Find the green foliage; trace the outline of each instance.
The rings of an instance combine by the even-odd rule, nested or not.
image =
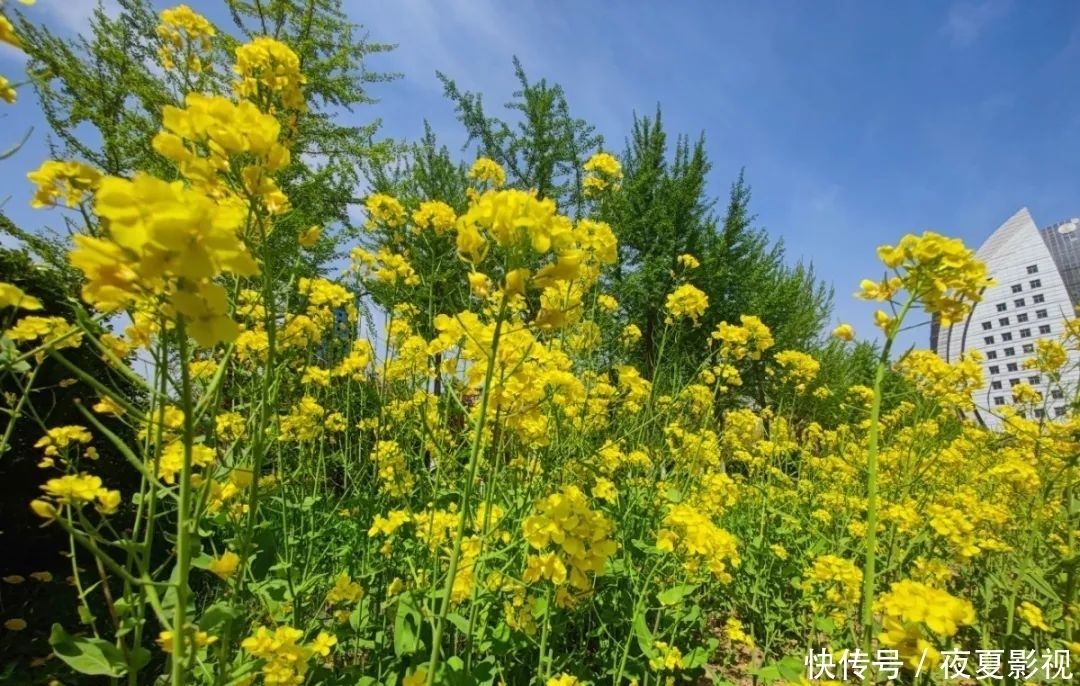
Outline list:
[[[738,323],[741,315],[754,313],[773,331],[777,348],[805,349],[820,332],[831,308],[831,290],[818,281],[812,267],[785,265],[782,242],[772,242],[764,231],[755,227],[750,208],[751,192],[742,172],[732,186],[724,213],[718,217],[714,211],[716,201],[708,196],[707,178],[713,166],[706,155],[704,135],[692,143],[686,136],[678,136],[671,158],[659,106],[653,117],[635,117],[632,134],[622,158],[625,179],[622,191],[604,207],[603,218],[616,228],[620,241],[620,259],[608,288],[617,293],[630,321],[644,333],[637,362],[649,378],[685,379],[702,364],[710,335],[720,322]],[[706,293],[710,304],[698,327],[684,326],[674,341],[667,342],[675,368],[661,370],[656,367],[665,328],[665,299],[683,279]],[[677,260],[683,253],[697,257],[701,266],[692,270],[682,269]],[[748,390],[760,389],[761,378],[745,379]]]
[[[546,79],[530,82],[519,59],[515,56],[513,60],[515,75],[520,85],[504,108],[516,113],[517,121],[507,121],[485,113],[481,94],[460,91],[455,82],[441,72],[437,72],[447,96],[455,106],[458,118],[468,134],[466,147],[476,142],[478,155],[497,161],[506,172],[509,185],[523,189],[535,189],[539,197],[553,199],[561,207],[575,214],[582,211],[584,201],[582,168],[585,161],[603,146],[603,138],[595,133],[595,127],[582,119],[572,117],[563,89],[557,84],[549,85]]]
[[[469,267],[458,258],[453,232],[447,232],[441,235],[428,231],[416,233],[371,226],[359,233],[358,242],[373,253],[384,250],[392,254],[407,255],[410,263],[420,276],[422,282],[414,287],[404,287],[396,283],[375,282],[364,285],[365,293],[384,311],[391,312],[396,305],[410,303],[423,313],[421,334],[429,338],[436,335],[430,324],[438,314],[453,315],[465,308],[470,294],[466,279]],[[431,198],[438,198],[451,207],[456,215],[464,212],[467,206],[468,171],[464,163],[454,162],[449,150],[438,142],[429,124],[425,121],[425,133],[419,142],[400,145],[394,158],[372,168],[370,174],[371,192],[386,194],[398,199],[410,214],[420,203]]]

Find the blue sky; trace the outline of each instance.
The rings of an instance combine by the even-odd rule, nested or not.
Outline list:
[[[1080,5],[1070,0],[884,3],[858,0],[741,2],[502,2],[479,0],[345,2],[373,40],[399,44],[397,50],[372,58],[370,69],[403,73],[404,79],[373,87],[380,104],[356,111],[359,121],[382,118],[386,136],[416,138],[428,118],[443,141],[456,148],[464,139],[434,72],[437,68],[455,79],[462,89],[481,92],[492,111],[501,107],[516,87],[510,57],[519,55],[531,79],[547,78],[565,87],[572,113],[595,124],[615,152],[620,152],[634,112],[651,114],[658,102],[663,107],[668,133],[705,134],[714,168],[710,192],[723,198],[740,167],[745,167],[759,224],[786,244],[789,258],[810,261],[836,288],[836,321],[850,321],[861,334],[872,335],[871,308],[851,298],[861,278],[881,274],[874,248],[928,229],[963,238],[973,249],[1017,209],[1027,205],[1041,226],[1080,214],[1080,93],[1073,86],[1080,59]],[[29,226],[44,220],[27,210],[30,189],[22,174],[45,158],[41,125],[31,145],[0,167],[0,197],[12,196],[4,210]],[[84,25],[86,12],[70,8],[85,0],[39,0],[32,12],[65,31]],[[32,94],[27,90],[1,126],[0,147],[36,121]],[[20,64],[9,50],[0,52],[0,72],[14,76]],[[223,19],[220,2],[189,3],[216,19]],[[904,340],[924,344],[926,329]]]

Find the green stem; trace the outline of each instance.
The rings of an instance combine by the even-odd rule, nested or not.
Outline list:
[[[504,292],[496,320],[483,387],[477,421],[470,453],[467,478],[463,490],[459,519],[438,615],[435,619],[431,653],[427,671],[426,686],[433,686],[436,671],[440,658],[440,647],[447,616],[449,612],[451,592],[460,557],[465,527],[479,464],[492,381],[497,360],[497,351],[507,307],[507,298]]]
[[[883,382],[889,362],[889,358],[896,333],[906,314],[913,304],[914,299],[909,297],[886,332],[886,340],[876,369],[874,382],[867,453],[867,491],[866,530],[864,536],[865,553],[861,621],[864,634],[864,652],[871,654],[874,631],[873,609],[876,580],[876,544],[878,481],[878,455]],[[871,678],[868,670],[863,684],[869,683]]]
[[[181,318],[177,325],[179,342],[183,419],[183,461],[180,478],[176,529],[177,533],[176,553],[177,557],[176,602],[172,626],[173,634],[173,646],[170,686],[183,686],[186,682],[187,673],[186,664],[185,626],[187,622],[186,611],[190,592],[189,581],[192,553],[192,535],[190,523],[192,452],[194,438],[193,411],[190,371],[188,366],[189,354],[186,328]]]
[[[545,603],[543,624],[539,652],[537,675],[541,684],[547,683],[548,669],[545,665],[545,657],[547,649],[547,644],[550,628],[550,621],[552,597],[550,585],[545,592]]]

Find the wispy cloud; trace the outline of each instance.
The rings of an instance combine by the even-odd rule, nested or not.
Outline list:
[[[942,30],[950,39],[955,47],[966,47],[976,42],[988,26],[1008,13],[1011,7],[1011,0],[983,0],[979,2],[960,2],[955,4],[950,8]]]
[[[99,7],[110,19],[121,15],[121,6],[114,0],[71,0],[67,2],[39,2],[22,10],[31,21],[40,23],[62,36],[72,36],[80,33],[86,35],[92,18]],[[0,59],[23,65],[26,60],[26,54],[17,48],[6,43],[0,43]]]
[[[121,12],[121,8],[115,0],[104,0],[96,3],[89,0],[73,0],[69,2],[46,2],[36,3],[31,7],[48,16],[46,22],[65,32],[73,34],[85,32],[95,11],[99,7],[110,17],[117,17]]]

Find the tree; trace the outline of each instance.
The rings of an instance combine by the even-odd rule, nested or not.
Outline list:
[[[418,320],[420,335],[430,339],[436,335],[432,322],[438,314],[454,315],[467,308],[469,295],[467,284],[468,267],[458,257],[453,233],[394,231],[376,231],[363,237],[360,241],[372,251],[386,250],[393,254],[404,254],[423,281],[414,288],[406,290],[395,284],[375,284],[370,294],[374,302],[387,312],[396,305],[405,302],[415,305],[423,315]],[[394,159],[374,167],[370,173],[372,192],[394,196],[410,213],[425,201],[438,201],[446,204],[459,216],[468,206],[466,190],[469,186],[466,165],[454,162],[447,147],[439,144],[429,123],[425,121],[424,134],[420,141],[401,146]]]
[[[276,180],[291,202],[291,211],[278,218],[271,234],[268,270],[284,273],[298,259],[301,273],[316,274],[335,256],[333,237],[327,232],[317,247],[298,256],[295,246],[299,235],[313,225],[348,227],[348,206],[355,203],[361,165],[368,157],[386,153],[386,145],[375,141],[379,120],[363,126],[341,124],[340,111],[375,102],[366,87],[397,77],[367,70],[367,59],[394,46],[369,42],[361,27],[349,22],[341,0],[312,0],[226,1],[237,34],[218,33],[211,42],[208,60],[162,70],[159,51],[167,42],[157,34],[159,18],[149,0],[117,0],[121,11],[115,18],[96,8],[85,34],[68,40],[20,16],[19,34],[28,57],[28,72],[52,135],[50,145],[54,158],[79,158],[108,175],[129,176],[138,169],[165,178],[176,177],[168,162],[144,143],[161,129],[163,107],[181,104],[187,92],[230,93],[232,55],[240,41],[259,35],[271,36],[294,47],[307,80],[303,90],[308,109],[281,113],[283,128],[293,132],[295,154]],[[94,233],[91,216],[86,212],[78,220]]]
[[[468,134],[465,149],[475,142],[479,155],[493,159],[505,169],[510,186],[524,189],[535,189],[539,197],[553,199],[564,212],[581,212],[584,204],[582,168],[586,160],[603,146],[603,138],[595,133],[595,127],[584,120],[573,118],[562,87],[557,84],[549,86],[546,79],[530,83],[519,59],[515,55],[513,65],[520,88],[505,105],[506,109],[518,112],[521,118],[514,124],[485,113],[481,95],[460,91],[455,82],[440,71],[436,74],[444,86],[446,96],[454,103],[458,118]]]

